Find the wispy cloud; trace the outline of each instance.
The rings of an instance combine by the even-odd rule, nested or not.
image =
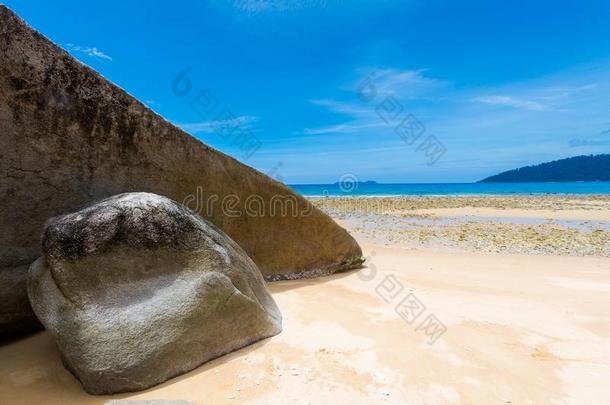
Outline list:
[[[331,99],[315,99],[313,100],[309,100],[309,102],[315,105],[326,108],[328,110],[338,114],[342,114],[350,116],[359,116],[365,114],[370,113],[370,108],[366,108],[362,105],[356,105],[348,102],[344,102]]]
[[[477,180],[493,173],[546,160],[552,160],[576,154],[604,153],[610,144],[610,120],[607,113],[610,106],[610,66],[595,71],[577,70],[522,81],[470,87],[436,78],[428,70],[372,69],[355,69],[359,77],[346,80],[336,85],[335,93],[325,93],[325,98],[309,99],[309,103],[323,110],[319,115],[312,114],[312,119],[320,118],[300,128],[297,139],[288,141],[284,138],[282,145],[288,154],[291,148],[316,151],[311,156],[320,156],[320,148],[326,153],[338,153],[351,156],[370,168],[370,173],[382,166],[392,167],[405,178],[412,178],[416,172],[424,178],[439,179],[442,173],[443,179]],[[438,166],[425,172],[419,171],[422,161],[409,154],[413,151],[396,135],[395,126],[386,124],[379,114],[380,107],[389,94],[404,108],[403,114],[412,114],[425,126],[428,133],[440,137],[453,156],[459,157],[462,162]],[[374,94],[371,100],[363,100],[359,97],[363,82],[372,72],[377,72],[370,82],[377,91],[369,92],[368,84],[366,94]],[[293,155],[294,161],[303,161],[323,173],[324,163],[313,163],[307,152]],[[371,150],[377,155],[371,159]]]
[[[101,51],[95,47],[91,47],[81,46],[69,43],[65,46],[70,50],[76,52],[82,53],[88,56],[96,58],[104,59],[112,61],[112,57]]]
[[[491,105],[507,107],[515,109],[533,111],[556,110],[563,107],[573,99],[594,90],[599,86],[595,83],[589,83],[587,84],[570,86],[566,85],[536,86],[535,84],[525,85],[519,89],[508,92],[506,88],[502,89],[496,89],[497,93],[485,94],[471,98],[471,101]]]
[[[365,69],[358,69],[359,73],[364,75],[357,81],[341,89],[350,92],[355,96],[365,76],[372,82],[378,96],[377,104],[390,95],[402,102],[429,99],[439,90],[450,86],[449,82],[425,75],[426,69],[408,70],[403,70],[391,68],[369,68]],[[391,128],[385,123],[376,111],[375,106],[358,101],[341,101],[330,99],[316,99],[310,100],[312,104],[323,107],[332,112],[348,119],[343,122],[316,128],[304,128],[301,133],[308,135],[356,133],[365,130],[381,129],[387,132],[391,132]]]
[[[541,103],[535,101],[517,98],[516,97],[501,95],[492,95],[490,96],[486,96],[476,97],[472,99],[472,101],[486,104],[503,106],[526,110],[537,111],[541,111],[547,109],[547,106]]]
[[[449,82],[439,79],[430,77],[425,75],[426,69],[410,70],[385,69],[377,71],[379,79],[379,86],[381,90],[391,94],[399,94],[404,97],[414,96],[422,93],[441,88],[446,86]]]
[[[424,69],[404,70],[392,68],[368,68],[359,70],[362,76],[367,76],[373,81],[375,86],[380,94],[398,96],[402,99],[415,99],[424,97],[428,99],[435,91],[446,88],[451,82],[432,77],[426,74],[428,70]],[[359,83],[353,83],[349,90],[353,91],[357,87]]]
[[[326,7],[329,3],[325,0],[233,0],[232,3],[235,8],[248,14],[255,14],[273,11],[286,11],[300,9],[322,7]]]
[[[361,124],[341,124],[324,127],[316,128],[311,129],[309,128],[304,129],[303,133],[307,135],[329,134],[334,133],[353,133],[365,129],[384,127],[385,125],[382,121],[377,123]]]
[[[568,145],[571,148],[590,146],[595,146],[610,145],[610,130],[605,130],[600,132],[596,136],[589,138],[577,138],[569,140]]]
[[[240,116],[233,119],[225,120],[215,120],[193,123],[178,124],[179,127],[185,131],[195,134],[209,134],[217,132],[219,128],[227,128],[248,127],[255,122],[258,121],[258,117],[252,116]]]
[[[595,146],[610,145],[610,139],[571,139],[568,143],[569,147],[572,148],[588,146]]]
[[[555,95],[551,95],[551,97],[559,95],[560,96],[567,96],[584,91],[590,90],[594,89],[598,87],[598,83],[589,83],[589,84],[577,86],[557,87],[551,87],[542,90],[551,93],[555,93]]]

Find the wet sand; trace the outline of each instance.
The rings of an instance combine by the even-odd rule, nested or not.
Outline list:
[[[243,403],[259,404],[482,403],[545,404],[549,403],[610,404],[610,294],[610,258],[601,255],[488,253],[468,248],[458,250],[439,247],[407,247],[398,242],[391,245],[363,238],[360,231],[353,230],[368,256],[367,268],[320,279],[273,283],[269,286],[284,316],[284,331],[279,335],[223,357],[147,391],[113,396],[89,396],[62,366],[56,348],[46,331],[0,346],[0,404],[102,404],[113,399],[182,399],[198,404],[220,404]],[[342,215],[341,223],[349,223],[349,215]],[[417,311],[405,304],[417,302]]]
[[[422,209],[414,210],[412,214],[427,215],[427,214],[440,217],[449,216],[471,216],[486,217],[525,218],[538,218],[562,220],[604,221],[610,221],[610,209],[599,209],[595,210],[577,209],[554,210],[548,209],[503,209],[483,207],[479,208],[469,207],[464,208],[450,208]]]
[[[513,196],[509,197],[473,197],[337,198],[314,199],[314,204],[332,216],[351,232],[360,241],[391,247],[426,249],[437,251],[502,253],[534,255],[610,256],[610,197],[602,196]]]

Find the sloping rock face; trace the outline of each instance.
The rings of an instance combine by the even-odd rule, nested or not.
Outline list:
[[[284,185],[222,153],[207,146],[163,119],[128,94],[73,58],[66,52],[34,30],[4,6],[0,6],[0,229],[0,270],[4,275],[0,279],[23,280],[23,260],[14,258],[14,251],[30,252],[38,250],[44,222],[50,217],[72,211],[88,203],[119,193],[139,191],[158,193],[184,204],[219,227],[243,248],[268,279],[279,279],[317,276],[355,267],[361,263],[361,249],[352,237],[331,219]],[[19,286],[8,291],[0,286],[0,292],[15,296],[0,298],[20,305],[0,308],[0,330],[17,327],[24,319],[16,315],[27,302],[24,294],[25,286],[21,280]],[[188,108],[189,100],[176,98]]]
[[[239,246],[219,229],[181,205],[164,197],[147,193],[128,193],[109,198],[80,211],[52,219],[46,230],[43,241],[44,255],[31,266],[28,288],[30,300],[37,316],[56,339],[65,365],[78,378],[88,393],[103,394],[144,389],[192,369],[206,361],[281,331],[281,314],[265,286],[265,281],[254,263]]]

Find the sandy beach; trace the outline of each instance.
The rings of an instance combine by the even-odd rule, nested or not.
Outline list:
[[[232,404],[425,403],[610,404],[610,272],[610,197],[539,197],[441,197],[385,199],[322,199],[313,202],[334,217],[360,241],[368,259],[366,268],[319,279],[271,283],[269,287],[284,316],[283,333],[213,361],[161,385],[142,392],[109,396],[92,396],[85,393],[75,378],[62,367],[58,351],[46,331],[0,345],[0,404],[103,404],[112,400],[176,399],[199,404]]]

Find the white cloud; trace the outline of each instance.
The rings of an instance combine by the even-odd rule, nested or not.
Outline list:
[[[597,88],[597,83],[590,83],[590,84],[568,87],[553,87],[545,89],[547,92],[559,94],[561,96],[568,96],[574,93],[590,90]]]
[[[598,87],[598,83],[593,83],[573,85],[562,84],[558,85],[539,84],[530,82],[531,83],[512,84],[510,89],[506,87],[489,90],[481,90],[479,95],[471,98],[471,101],[485,104],[509,107],[516,109],[533,111],[554,110],[558,110],[567,106],[572,102],[590,93]],[[491,95],[483,93],[492,93]]]
[[[359,69],[360,73],[368,70],[358,82],[353,83],[348,87],[343,87],[342,90],[352,92],[354,97],[359,96],[359,92],[366,86],[365,92],[374,87],[375,100],[370,102],[359,101],[353,102],[346,102],[329,99],[318,99],[310,100],[311,103],[325,108],[335,113],[349,117],[345,122],[318,128],[306,128],[301,132],[308,135],[347,133],[354,133],[367,129],[382,128],[391,134],[392,126],[386,123],[375,108],[388,96],[393,96],[402,106],[407,114],[411,112],[405,101],[410,100],[427,99],[435,94],[439,90],[448,86],[450,82],[426,76],[426,69],[407,70],[380,68],[374,69]]]
[[[251,116],[240,116],[235,118],[226,120],[214,120],[194,123],[178,124],[181,129],[190,133],[215,133],[220,128],[225,128],[238,127],[247,128],[251,126],[251,124],[257,121],[259,117]]]
[[[596,146],[609,145],[610,143],[610,139],[573,139],[569,140],[568,145],[571,148],[575,148],[589,146]]]
[[[402,98],[416,98],[432,91],[446,86],[448,82],[439,79],[428,77],[424,73],[427,69],[409,70],[385,69],[379,69],[372,72],[371,77],[374,84],[378,89],[381,94],[390,95],[396,95]]]
[[[318,106],[324,107],[333,112],[346,115],[353,116],[358,116],[369,113],[371,109],[367,106],[351,104],[352,103],[342,102],[330,99],[315,99],[310,101],[311,103]]]
[[[338,84],[334,93],[325,92],[325,98],[309,99],[310,103],[325,110],[319,117],[325,121],[319,121],[314,117],[288,140],[285,135],[261,154],[270,158],[279,155],[296,167],[311,167],[310,176],[324,178],[329,174],[346,170],[344,166],[356,162],[374,178],[377,172],[381,178],[414,179],[421,181],[475,181],[497,172],[542,161],[548,161],[578,154],[607,153],[610,142],[610,63],[590,69],[586,67],[530,79],[475,86],[438,80],[425,70],[376,69],[356,70],[360,77]],[[404,108],[402,114],[413,114],[426,128],[426,133],[436,136],[449,151],[433,169],[425,165],[425,160],[413,145],[407,145],[395,132],[395,126],[387,124],[375,111],[389,91]],[[377,90],[376,96],[366,97],[370,93],[359,94],[358,87],[370,72],[377,72],[370,82]],[[346,155],[349,159],[320,159],[321,154]],[[285,173],[284,177],[303,178],[301,173]]]
[[[570,139],[568,142],[569,147],[574,148],[578,147],[595,146],[610,145],[610,130],[604,130],[592,136],[589,136],[585,138],[580,138]]]
[[[451,83],[427,76],[425,70],[369,69],[375,76],[362,75],[360,80],[338,88],[337,99],[315,99],[310,102],[335,114],[335,120],[328,125],[310,126],[300,131],[300,135],[319,136],[318,142],[327,142],[330,149],[341,146],[348,153],[362,153],[372,147],[396,149],[405,152],[405,145],[394,131],[395,125],[388,124],[379,116],[377,108],[387,95],[392,95],[403,108],[401,114],[412,114],[426,127],[426,131],[438,137],[455,156],[463,157],[462,171],[471,171],[474,180],[487,174],[481,168],[488,168],[491,172],[522,165],[531,161],[550,160],[571,155],[577,147],[578,153],[599,153],[610,145],[608,128],[610,124],[607,113],[610,101],[607,95],[610,81],[602,80],[610,76],[610,69],[594,73],[577,71],[490,87],[456,88]],[[367,76],[377,92],[371,100],[359,98],[358,87]],[[350,136],[358,134],[358,149],[348,147]],[[479,169],[469,166],[474,159],[479,159]],[[392,153],[381,151],[384,163]],[[368,87],[365,95],[371,94]],[[592,136],[600,133],[606,136]],[[502,107],[490,109],[489,106]]]
[[[359,131],[363,129],[377,128],[386,126],[382,121],[377,123],[361,124],[341,124],[318,128],[312,128],[314,129],[306,128],[303,132],[304,134],[309,135],[327,134],[334,133],[351,133]]]
[[[313,8],[322,7],[326,7],[329,3],[325,0],[233,0],[232,3],[235,8],[243,12],[250,14],[255,14],[272,11],[285,11],[297,9]]]
[[[535,101],[517,98],[511,96],[499,95],[493,95],[491,96],[486,96],[476,97],[471,100],[473,101],[493,105],[498,105],[503,106],[534,111],[541,111],[547,109],[547,106],[541,103]]]
[[[406,70],[390,68],[370,68],[358,68],[359,77],[357,81],[341,88],[342,90],[352,92],[368,91],[373,90],[379,95],[385,97],[390,96],[394,96],[402,100],[433,99],[439,94],[439,90],[446,90],[451,83],[447,81],[431,77],[426,74],[427,69],[422,69]]]
[[[69,49],[75,52],[85,53],[87,56],[99,58],[101,59],[112,60],[112,57],[101,51],[95,47],[86,47],[77,45],[70,43],[66,44],[66,46]]]

